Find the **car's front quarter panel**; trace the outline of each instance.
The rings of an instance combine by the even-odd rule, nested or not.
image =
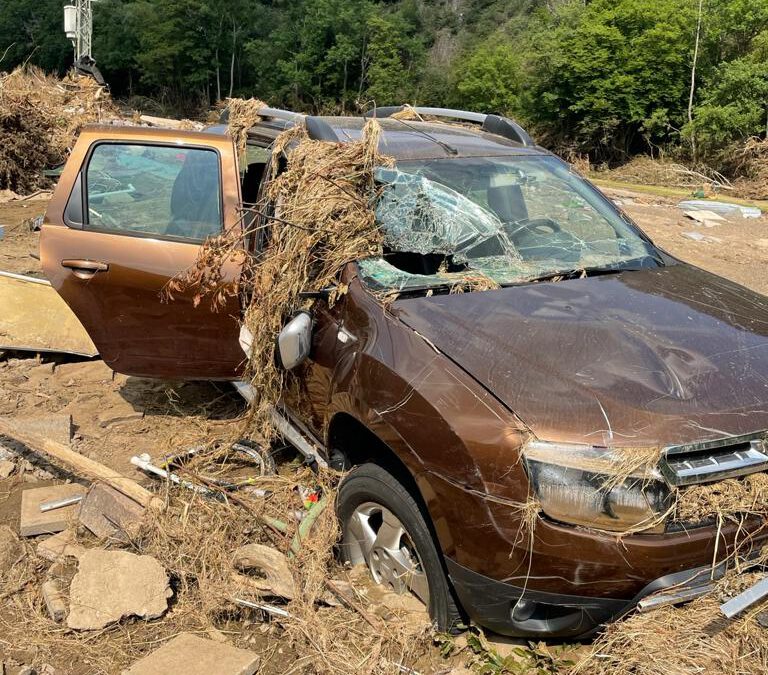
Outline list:
[[[712,527],[659,535],[637,534],[627,536],[564,525],[539,517],[532,532],[523,522],[530,490],[519,449],[531,435],[515,415],[426,339],[390,314],[353,278],[342,316],[342,328],[355,338],[337,354],[325,418],[326,427],[339,412],[353,416],[393,450],[412,473],[431,516],[443,553],[451,560],[478,573],[506,583],[550,593],[601,598],[629,599],[657,577],[711,563],[716,550],[718,559],[728,555],[737,527],[724,527],[719,533]],[[754,527],[746,527],[741,534],[756,534]]]

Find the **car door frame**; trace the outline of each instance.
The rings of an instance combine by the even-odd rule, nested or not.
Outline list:
[[[240,180],[237,155],[231,138],[228,134],[139,127],[96,126],[83,129],[64,169],[45,216],[41,236],[41,264],[51,283],[78,316],[96,344],[108,345],[112,331],[119,340],[120,321],[109,323],[115,317],[98,315],[86,296],[97,289],[85,285],[77,287],[71,270],[62,266],[61,252],[68,249],[68,242],[80,240],[87,255],[75,257],[93,259],[99,236],[106,247],[115,246],[135,251],[134,259],[140,259],[140,251],[154,257],[155,266],[178,274],[196,260],[202,242],[188,238],[122,231],[107,232],[69,221],[66,217],[66,210],[77,181],[81,180],[82,209],[86,207],[86,181],[84,177],[92,151],[102,143],[116,143],[214,150],[218,154],[220,171],[219,195],[222,219],[222,232],[235,228],[242,230]],[[173,341],[178,345],[173,349],[156,340],[161,347],[157,355],[149,358],[131,358],[131,346],[124,338],[113,353],[101,354],[106,362],[117,371],[132,375],[185,379],[235,379],[242,369],[244,354],[239,349],[238,338],[241,313],[239,299],[233,297],[220,315],[207,322],[216,324],[221,335],[221,345],[215,345],[215,331],[200,330],[197,338],[190,328],[194,322],[204,326],[206,310],[214,311],[209,299],[204,298],[199,307],[194,307],[194,288],[174,294],[174,300],[168,300],[168,313],[181,312],[187,326],[186,333],[173,332],[169,325],[169,346]],[[240,273],[239,265],[228,261],[223,270],[225,281],[235,281]],[[180,260],[174,269],[174,255]],[[141,281],[142,270],[135,273]]]

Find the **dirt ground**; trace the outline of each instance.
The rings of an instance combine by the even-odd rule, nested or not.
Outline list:
[[[130,465],[131,456],[146,453],[155,458],[214,437],[231,438],[247,408],[228,384],[153,381],[114,374],[101,361],[0,352],[0,415],[32,420],[53,416],[72,420],[71,448],[147,485],[154,481]],[[677,199],[634,192],[629,189],[605,190],[666,251],[684,260],[768,295],[768,278],[764,273],[768,255],[768,217],[753,219],[734,218],[710,228],[700,226],[676,208]],[[98,658],[85,649],[79,657],[67,640],[66,630],[48,620],[51,642],[46,646],[22,644],[8,635],[18,634],[18,624],[31,610],[38,625],[48,619],[38,598],[26,604],[4,595],[0,582],[0,667],[5,661],[7,675],[19,673],[23,664],[50,664],[57,675],[119,672],[126,664],[110,663],[108,655]],[[5,230],[0,245],[0,270],[42,276],[36,255],[39,234],[30,230],[28,222],[45,211],[45,199],[0,203],[0,224]],[[274,626],[249,622],[236,625],[229,618],[217,626],[236,643],[262,655],[261,673],[286,673],[302,656],[281,644]],[[0,523],[17,529],[21,489],[65,480],[67,476],[40,462],[20,461],[13,475],[0,481]],[[465,637],[449,648],[432,645],[404,670],[393,666],[392,672],[415,672],[427,673],[450,672],[452,666],[465,662],[467,658],[444,658],[444,654],[468,652]],[[159,634],[151,624],[141,625],[134,651],[150,651],[157,643],[187,627],[170,619]],[[521,642],[494,638],[489,648],[500,654],[509,656]],[[403,603],[402,599],[380,596],[375,588],[366,589],[372,604]],[[413,609],[413,620],[426,626],[426,616],[417,608]],[[108,650],[109,636],[94,637]],[[684,235],[694,232],[705,236],[698,242]],[[579,648],[568,650],[567,658],[577,658]],[[548,667],[534,672],[552,673],[554,667]],[[302,667],[294,672],[313,672]],[[113,633],[121,635],[120,626]]]

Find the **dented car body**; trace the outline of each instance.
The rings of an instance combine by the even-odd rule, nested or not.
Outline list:
[[[394,475],[420,506],[459,608],[479,624],[512,636],[583,637],[656,591],[703,587],[711,580],[712,564],[731,554],[737,534],[757,548],[768,534],[761,519],[747,519],[740,525],[678,521],[674,515],[674,495],[680,488],[768,469],[764,440],[768,422],[768,301],[758,294],[677,260],[660,250],[609,199],[514,127],[481,118],[481,127],[383,118],[380,152],[395,158],[395,168],[383,168],[376,177],[382,187],[377,215],[386,235],[384,257],[349,263],[339,279],[350,288],[331,308],[320,298],[312,307],[312,350],[301,372],[297,400],[285,399],[285,415],[339,467],[378,462]],[[159,298],[165,282],[193,263],[204,236],[240,224],[240,204],[257,200],[274,138],[297,119],[277,111],[250,130],[248,166],[239,166],[232,140],[218,127],[206,133],[94,127],[83,132],[55,192],[42,230],[41,255],[47,277],[84,324],[105,361],[118,372],[149,377],[237,379],[244,356],[238,344],[240,309],[236,300],[217,314],[184,294],[168,304]],[[363,121],[357,118],[310,118],[304,121],[320,140],[340,142],[360,137]],[[492,279],[493,290],[450,294],[454,283],[470,272]],[[653,459],[620,473],[624,457],[640,455]],[[530,503],[540,514],[533,527],[525,522]],[[381,291],[395,299],[382,304]]]

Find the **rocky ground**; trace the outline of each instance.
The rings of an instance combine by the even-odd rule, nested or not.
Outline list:
[[[23,452],[11,442],[0,448],[0,674],[77,675],[120,672],[132,661],[168,644],[181,633],[193,633],[217,644],[247,649],[256,659],[258,673],[314,672],[317,660],[302,661],[301,641],[285,640],[277,624],[231,614],[207,626],[186,621],[171,597],[169,617],[157,624],[148,620],[166,611],[167,590],[177,588],[151,562],[134,560],[140,557],[129,551],[102,551],[97,540],[80,526],[72,530],[77,541],[63,544],[81,547],[91,543],[90,559],[83,562],[84,548],[71,548],[45,557],[37,547],[50,535],[18,536],[22,491],[79,480]],[[235,392],[222,383],[153,381],[114,374],[101,361],[8,352],[0,355],[0,416],[20,420],[126,476],[150,485],[153,480],[131,466],[130,457],[143,453],[156,457],[215,438],[231,438],[246,408]],[[768,217],[753,219],[731,218],[710,228],[699,226],[676,207],[677,199],[612,188],[609,193],[657,243],[675,256],[768,295],[768,279],[763,272],[768,261]],[[400,598],[385,595],[357,577],[358,596],[368,611],[387,618],[395,614],[409,625],[417,626],[425,646],[404,668],[390,663],[390,672],[425,673],[449,672],[468,663],[491,668],[482,672],[505,672],[498,665],[505,656],[521,666],[517,672],[554,673],[564,657],[577,658],[579,649],[540,648],[518,655],[519,642],[500,639],[487,643],[463,637],[434,645],[426,632],[426,615]],[[135,607],[122,607],[90,637],[72,633],[94,618],[82,609],[56,622],[51,592],[74,583],[78,557],[82,569],[102,570],[106,563],[96,559],[110,552],[121,554],[107,564],[130,566],[136,564],[149,581],[141,587],[155,589]],[[45,210],[45,199],[0,203],[0,225],[5,229],[0,245],[0,270],[40,276],[39,261],[29,254],[36,253],[39,234],[30,230],[29,222]],[[121,657],[109,657],[110,639],[119,644]],[[365,662],[359,672],[388,672]],[[21,639],[25,620],[35,638]],[[355,672],[353,666],[346,670],[328,666],[327,672]],[[81,590],[87,606],[92,587]],[[186,636],[182,641],[181,651],[190,649]],[[49,584],[47,597],[40,589],[43,583]],[[243,655],[228,654],[235,661]]]

